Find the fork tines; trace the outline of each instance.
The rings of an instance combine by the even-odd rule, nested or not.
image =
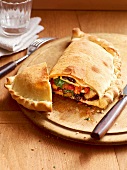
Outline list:
[[[43,43],[47,42],[47,41],[55,39],[56,38],[46,37],[44,38],[37,39],[31,44],[34,46],[38,46],[42,44]]]

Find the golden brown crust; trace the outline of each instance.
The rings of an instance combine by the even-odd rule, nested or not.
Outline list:
[[[7,78],[7,82],[5,85],[5,86],[9,91],[13,99],[14,99],[20,104],[27,108],[32,110],[43,111],[51,111],[52,109],[52,96],[51,87],[49,82],[49,78],[47,70],[47,66],[46,63],[43,63],[39,64],[28,67],[20,73],[15,76],[14,76]]]
[[[78,84],[82,86],[82,87],[87,84],[88,85],[97,92],[98,96],[99,96],[99,100],[95,100],[91,101],[86,100],[82,101],[82,102],[102,108],[106,108],[114,99],[116,97],[119,95],[121,87],[121,79],[120,81],[121,72],[120,67],[121,69],[121,62],[118,51],[114,48],[113,44],[112,44],[107,41],[83,32],[78,28],[74,28],[72,32],[72,41],[58,61],[57,63],[52,70],[50,74],[50,78],[52,78],[60,76],[68,76],[74,78]]]

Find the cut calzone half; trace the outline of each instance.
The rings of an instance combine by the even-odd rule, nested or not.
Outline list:
[[[92,35],[86,34],[78,28],[74,28],[72,32],[72,40],[70,44],[66,49],[63,54],[59,59],[55,66],[53,68],[50,73],[50,80],[52,87],[54,93],[67,97],[71,98],[86,104],[96,106],[104,110],[112,101],[113,103],[114,98],[119,96],[121,89],[121,81],[120,77],[121,73],[121,62],[118,51],[114,47],[112,44],[105,40]]]
[[[49,77],[47,69],[47,65],[45,62],[40,64],[30,66],[24,69],[23,71],[16,75],[11,77],[7,78],[7,82],[5,85],[5,86],[9,91],[13,99],[14,99],[20,104],[27,108],[32,110],[43,111],[51,111],[52,109],[52,95],[51,86],[49,81]]]

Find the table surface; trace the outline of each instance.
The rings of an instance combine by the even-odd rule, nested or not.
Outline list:
[[[19,65],[16,69],[4,77],[0,81],[0,147],[0,169],[3,170],[51,170],[55,169],[60,170],[93,170],[97,169],[108,170],[127,170],[127,145],[113,146],[96,146],[79,143],[74,142],[59,138],[41,129],[35,125],[23,114],[18,105],[11,97],[8,92],[4,87],[4,83],[6,82],[6,77],[16,74],[17,71],[20,66]],[[41,25],[45,26],[45,30],[39,34],[40,37],[44,37],[48,36],[61,38],[66,36],[71,35],[72,28],[77,27],[81,28],[84,32],[99,32],[114,33],[127,34],[127,11],[68,11],[52,10],[54,11],[46,10],[32,10],[32,16],[38,16],[42,18]],[[0,58],[0,66],[8,62],[19,58],[25,54],[26,50],[18,53],[7,57]]]

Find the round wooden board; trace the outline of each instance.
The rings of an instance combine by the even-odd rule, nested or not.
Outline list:
[[[42,112],[32,111],[25,108],[21,106],[21,108],[25,115],[41,128],[44,128],[54,134],[61,137],[78,142],[82,142],[86,144],[103,145],[119,145],[127,143],[127,118],[126,113],[127,107],[123,110],[116,122],[104,137],[100,140],[91,139],[90,134],[96,125],[100,120],[114,104],[116,101],[111,105],[102,113],[97,112],[89,115],[92,108],[85,105],[79,105],[76,101],[57,95],[53,95],[53,112]],[[31,65],[37,64],[46,61],[47,63],[49,72],[56,63],[59,58],[63,52],[70,42],[71,38],[69,37],[64,38],[56,40],[44,45],[31,55],[22,65],[18,72],[18,73],[27,67]],[[96,33],[97,37],[103,38],[113,43],[115,47],[119,50],[121,56],[122,62],[122,72],[123,88],[127,82],[126,70],[127,66],[126,67],[127,61],[127,35],[116,34]],[[90,120],[86,120],[89,116]]]

